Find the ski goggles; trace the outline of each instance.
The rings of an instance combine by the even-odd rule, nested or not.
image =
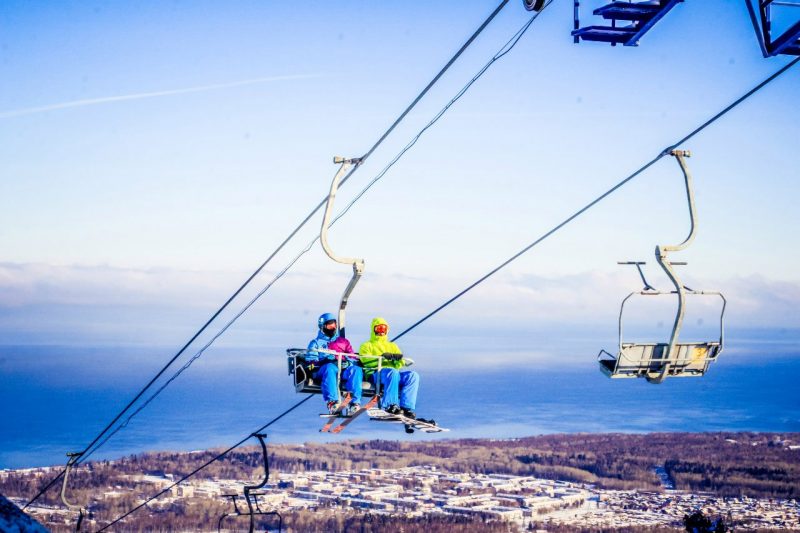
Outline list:
[[[337,321],[335,320],[330,320],[323,323],[323,329],[329,330],[334,329],[336,329],[337,325]]]
[[[376,334],[385,335],[388,331],[388,325],[386,324],[377,324],[373,329],[373,330]]]

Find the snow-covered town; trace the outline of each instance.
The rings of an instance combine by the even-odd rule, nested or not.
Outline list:
[[[434,514],[470,515],[485,520],[501,520],[515,523],[521,527],[547,530],[548,524],[617,527],[639,525],[656,525],[682,527],[683,516],[701,509],[707,516],[722,517],[727,523],[735,523],[737,529],[771,528],[778,529],[800,528],[800,506],[796,500],[772,500],[748,498],[724,498],[672,490],[654,492],[603,490],[587,485],[522,476],[492,474],[452,473],[430,466],[414,466],[397,469],[368,469],[346,472],[307,472],[299,474],[280,474],[263,488],[252,492],[261,512],[311,510],[321,513],[342,511],[399,515],[410,517]],[[198,502],[212,500],[229,502],[229,513],[248,512],[243,496],[244,482],[237,480],[190,480],[169,489],[169,493],[148,505],[152,509],[165,508],[178,501]],[[152,485],[152,490],[163,490],[174,484],[173,476],[136,476],[135,482]],[[43,522],[50,522],[65,511],[41,507],[30,508],[32,516]],[[118,498],[123,494],[113,489],[104,494],[104,498]]]

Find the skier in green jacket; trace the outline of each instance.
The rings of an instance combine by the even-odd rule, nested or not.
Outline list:
[[[410,418],[416,418],[415,411],[417,394],[419,385],[419,376],[417,372],[400,370],[406,366],[406,362],[398,345],[388,340],[389,325],[385,319],[378,317],[372,320],[370,340],[363,343],[358,350],[364,369],[365,377],[377,385],[379,378],[382,391],[380,407],[390,414],[396,415],[401,414]],[[377,372],[379,358],[381,362],[380,377]]]

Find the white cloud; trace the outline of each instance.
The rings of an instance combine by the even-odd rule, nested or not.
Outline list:
[[[56,335],[57,328],[47,320],[63,321],[70,309],[76,310],[70,318],[94,321],[83,326],[89,336],[114,325],[112,309],[125,309],[119,316],[130,316],[135,309],[139,329],[145,330],[150,315],[154,331],[163,328],[164,309],[170,309],[170,322],[191,329],[190,323],[209,317],[245,279],[248,273],[157,269],[142,270],[97,266],[58,266],[42,264],[0,263],[0,331],[18,327],[22,322],[31,336],[38,330],[47,335]],[[485,282],[430,319],[418,333],[444,335],[448,332],[469,332],[526,331],[536,327],[575,332],[575,337],[590,329],[614,332],[621,299],[631,291],[640,289],[638,277],[632,272],[600,272],[548,277],[525,274],[501,273]],[[383,315],[391,321],[395,334],[426,315],[474,281],[456,273],[445,280],[370,273],[353,292],[348,309],[348,322],[357,339],[372,316]],[[254,331],[278,328],[310,331],[317,313],[334,309],[349,276],[335,271],[313,272],[291,272],[279,282],[242,319]],[[800,283],[752,277],[713,281],[693,280],[693,286],[722,289],[729,301],[726,319],[728,329],[740,327],[800,327]],[[662,331],[671,325],[675,304],[667,296],[655,305],[643,298],[626,305],[626,322]],[[690,300],[686,323],[690,326],[701,325],[713,333],[719,314],[719,300],[698,298]],[[242,308],[274,274],[264,272],[231,307],[231,313]],[[58,319],[41,312],[33,322],[25,309],[59,309]]]
[[[35,263],[28,264],[0,263],[0,307],[12,307],[47,304],[85,306],[134,305],[195,305],[208,299],[208,293],[216,294],[227,288],[231,274],[206,271],[180,271],[169,269],[129,269],[104,266],[90,266],[72,265],[64,266]]]

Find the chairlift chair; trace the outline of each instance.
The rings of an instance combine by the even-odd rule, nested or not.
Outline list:
[[[687,248],[693,240],[696,233],[696,215],[692,179],[684,159],[691,154],[687,151],[672,150],[670,154],[677,159],[683,172],[689,206],[691,229],[688,237],[679,245],[658,245],[655,250],[656,260],[668,276],[674,287],[672,291],[658,291],[648,283],[641,268],[644,262],[625,262],[620,264],[636,265],[644,285],[644,290],[631,292],[623,299],[620,310],[618,328],[618,354],[615,356],[605,350],[601,350],[597,357],[601,371],[612,378],[631,378],[642,377],[652,383],[661,383],[668,377],[695,377],[705,375],[710,363],[716,359],[722,351],[724,338],[724,315],[727,301],[719,291],[692,290],[684,286],[676,274],[674,266],[687,264],[682,262],[671,262],[666,254]],[[623,334],[623,314],[625,305],[633,295],[648,297],[668,295],[678,295],[678,309],[668,342],[625,342]],[[701,341],[680,341],[679,336],[683,323],[687,295],[718,296],[722,302],[718,339]]]
[[[268,483],[269,477],[269,463],[265,439],[268,435],[259,433],[254,433],[250,437],[256,437],[260,443],[264,465],[264,477],[259,483],[252,485],[245,485],[243,491],[243,496],[248,508],[247,512],[240,510],[237,503],[238,494],[225,494],[224,497],[230,498],[234,508],[233,512],[223,514],[218,521],[218,532],[222,533],[222,525],[225,519],[229,517],[249,517],[249,533],[254,533],[255,527],[255,516],[259,515],[264,516],[276,516],[278,519],[278,532],[281,533],[283,523],[282,516],[275,510],[263,511],[260,507],[258,496],[265,494],[265,492],[258,492]],[[255,503],[255,509],[252,507]]]
[[[613,1],[594,10],[593,14],[611,22],[610,26],[593,25],[580,27],[580,0],[574,0],[574,29],[571,33],[576,44],[583,40],[609,43],[613,46],[620,44],[627,46],[638,46],[638,41],[660,20],[682,0],[662,0],[633,2],[629,1]],[[619,21],[626,25],[618,25]]]
[[[800,8],[800,0],[745,0],[752,24],[756,33],[761,50],[764,57],[773,57],[777,55],[800,55]],[[794,21],[784,31],[778,35],[773,34],[775,14],[785,17],[794,17]]]

